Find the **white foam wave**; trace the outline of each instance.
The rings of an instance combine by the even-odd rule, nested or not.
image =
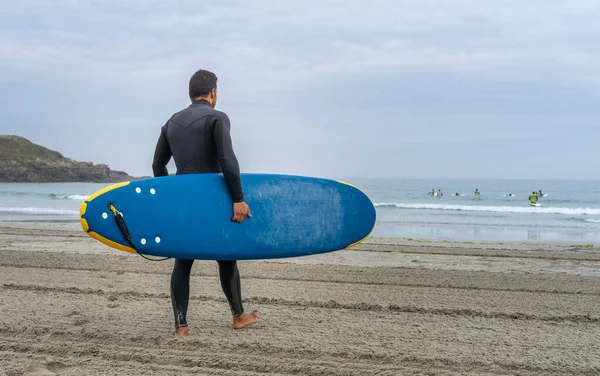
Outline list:
[[[74,194],[76,195],[71,195],[67,196],[67,199],[76,200],[82,201],[88,198],[90,196],[84,195],[80,195]]]
[[[584,220],[586,221],[584,222],[595,223],[600,223],[600,219],[595,219],[589,218]]]
[[[453,211],[465,211],[488,212],[522,213],[564,214],[567,215],[600,215],[600,209],[582,208],[543,207],[533,207],[525,206],[521,207],[513,206],[486,206],[464,205],[429,204],[394,203],[373,203],[377,207],[382,207],[408,209],[448,210]]]
[[[83,201],[89,197],[88,195],[82,195],[74,194],[72,195],[51,195],[54,197],[58,199],[66,199]]]
[[[75,210],[54,208],[49,208],[27,207],[0,207],[0,213],[16,213],[27,214],[36,215],[34,214],[43,215],[61,215],[78,216],[79,212]]]

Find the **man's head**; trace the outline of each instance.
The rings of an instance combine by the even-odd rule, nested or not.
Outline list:
[[[213,108],[216,106],[217,98],[217,78],[215,74],[206,70],[197,70],[191,78],[189,84],[189,96],[191,100],[199,100],[203,99],[209,102]]]

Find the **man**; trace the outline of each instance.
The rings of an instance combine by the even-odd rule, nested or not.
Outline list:
[[[245,202],[241,183],[239,165],[233,149],[230,134],[230,121],[226,114],[214,109],[217,101],[217,78],[214,73],[204,70],[199,70],[191,78],[189,84],[189,96],[192,102],[188,107],[174,114],[161,129],[161,133],[156,146],[152,167],[154,176],[168,176],[167,165],[172,156],[177,168],[177,174],[214,173],[222,173],[233,202],[233,221],[241,223],[251,215],[249,207]],[[259,317],[259,312],[247,313],[243,311],[240,283],[240,277],[236,261],[218,261],[221,286],[230,306],[233,317],[233,327],[239,329],[255,323]],[[171,279],[171,297],[175,319],[176,335],[183,336],[190,334],[186,318],[189,299],[189,281],[193,260],[176,259]]]
[[[536,192],[534,190],[530,196],[529,194],[529,199],[530,203],[534,204],[537,203],[538,199],[538,196]]]

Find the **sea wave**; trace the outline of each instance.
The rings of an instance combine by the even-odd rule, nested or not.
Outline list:
[[[20,197],[24,196],[37,197],[43,197],[53,199],[62,199],[77,200],[82,201],[88,198],[90,195],[72,194],[67,194],[47,193],[35,192],[13,191],[0,191],[0,195],[7,196],[15,196]]]
[[[65,199],[82,201],[88,198],[90,196],[86,195],[82,195],[76,194],[70,195],[66,195],[50,194],[49,196],[56,199]]]
[[[507,229],[507,228],[550,229],[597,229],[600,223],[600,221],[596,222],[592,222],[582,219],[574,219],[571,221],[528,222],[524,221],[516,222],[510,218],[503,221],[496,222],[484,221],[469,221],[459,222],[455,221],[433,220],[428,221],[407,219],[403,220],[379,218],[377,223],[383,226],[414,225],[430,227],[435,226],[473,227],[500,228]]]
[[[522,213],[560,214],[571,215],[600,215],[600,209],[582,208],[543,207],[533,207],[525,206],[521,207],[515,206],[490,206],[468,205],[429,204],[403,203],[374,203],[375,207],[387,208],[410,209],[438,210],[459,211],[484,212]]]
[[[26,207],[0,207],[0,213],[15,213],[19,214],[42,215],[61,215],[78,216],[80,212],[76,210],[53,208]]]

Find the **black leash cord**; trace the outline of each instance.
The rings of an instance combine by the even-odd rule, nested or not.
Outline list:
[[[143,258],[150,261],[164,261],[170,259],[170,257],[166,257],[159,259],[153,259],[146,256],[138,251],[134,243],[133,243],[131,235],[126,225],[121,212],[116,209],[113,204],[109,204],[109,208],[113,213],[115,217],[116,222],[124,238],[135,251],[139,255]]]

